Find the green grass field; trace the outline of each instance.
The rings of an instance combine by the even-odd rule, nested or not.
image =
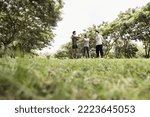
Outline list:
[[[150,99],[150,59],[82,59],[72,60],[68,59],[64,60],[53,59],[35,58],[24,58],[18,58],[14,59],[8,58],[0,58],[0,99],[91,99]]]

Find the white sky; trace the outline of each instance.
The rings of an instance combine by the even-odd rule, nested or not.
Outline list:
[[[55,32],[57,36],[54,39],[55,43],[54,41],[52,48],[51,46],[51,49],[48,48],[43,50],[42,53],[53,53],[60,49],[62,45],[70,41],[72,39],[70,39],[72,32],[72,31],[76,30],[77,32],[77,34],[82,32],[85,29],[93,25],[93,24],[98,25],[103,21],[113,21],[121,11],[124,11],[128,9],[129,8],[133,8],[140,7],[147,4],[150,0],[63,0],[65,3],[64,7],[62,10],[63,14],[62,15],[63,20],[59,22],[57,27],[55,31],[53,32]]]

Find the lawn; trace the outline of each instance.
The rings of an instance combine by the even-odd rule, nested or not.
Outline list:
[[[76,99],[87,99],[91,100],[96,99],[140,99],[150,99],[150,59],[75,59],[77,60],[69,59],[61,60],[57,59],[53,59],[39,58],[38,57],[32,58],[24,57],[26,58],[14,58],[16,59],[8,58],[0,58],[0,99]]]

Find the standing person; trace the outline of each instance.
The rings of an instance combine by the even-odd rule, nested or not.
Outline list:
[[[84,50],[83,55],[84,57],[88,57],[89,59],[89,39],[85,33],[84,42],[84,49],[83,47]]]
[[[77,58],[78,47],[77,42],[77,41],[79,38],[80,37],[76,36],[76,31],[73,31],[72,34],[71,38],[72,40],[72,58]]]
[[[99,33],[100,32],[96,30],[96,55],[97,59],[99,56],[99,52],[101,56],[101,58],[103,58],[103,39],[104,41],[103,36]]]

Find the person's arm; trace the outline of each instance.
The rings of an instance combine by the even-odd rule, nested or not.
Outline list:
[[[102,35],[101,36],[102,42],[104,42],[104,39]]]
[[[88,39],[84,38],[84,42],[85,41]]]
[[[74,35],[72,35],[72,38],[76,38],[78,41],[78,36]]]
[[[79,40],[80,36],[75,36],[76,39]]]

